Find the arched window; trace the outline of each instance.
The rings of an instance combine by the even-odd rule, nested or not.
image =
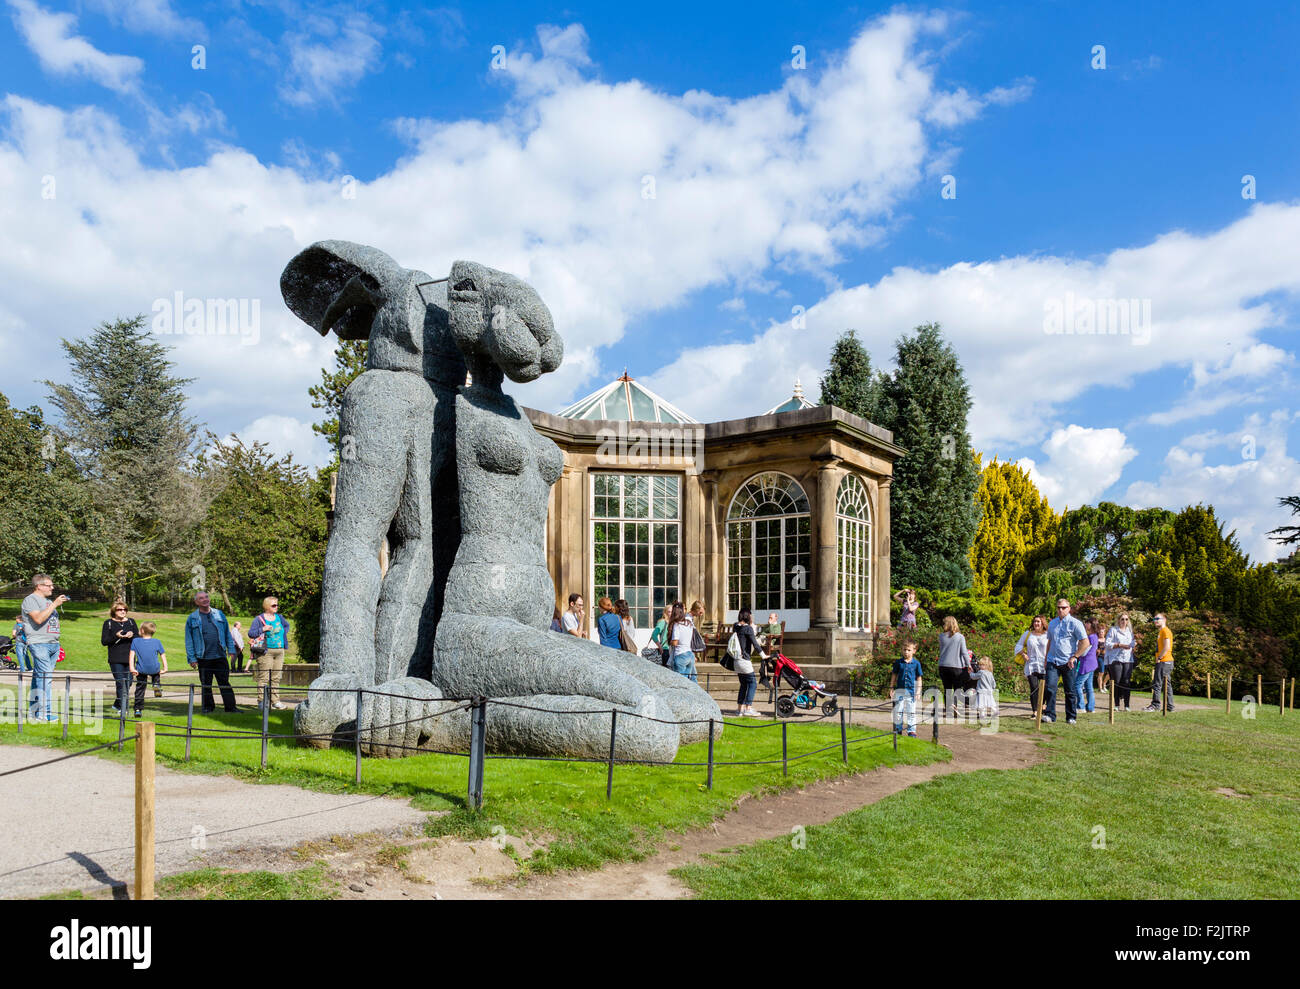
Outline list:
[[[846,474],[840,484],[837,496],[837,609],[839,626],[848,629],[869,629],[871,625],[871,518],[868,492],[864,483],[855,474]]]
[[[736,612],[745,607],[752,608],[760,621],[770,612],[784,613],[808,610],[810,602],[809,579],[811,530],[808,499],[797,481],[785,474],[767,472],[751,478],[736,493],[729,508],[727,526],[727,562],[728,612]],[[808,622],[805,615],[788,615],[793,627]]]

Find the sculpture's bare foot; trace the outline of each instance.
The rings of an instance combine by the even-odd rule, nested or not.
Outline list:
[[[311,683],[306,698],[297,705],[294,714],[294,734],[309,737],[301,739],[305,745],[318,748],[328,748],[338,739],[351,738],[356,724],[356,689],[370,687],[355,676],[335,673],[322,675]]]
[[[701,684],[690,680],[670,669],[631,653],[600,647],[604,650],[603,659],[651,688],[658,699],[671,710],[671,717],[679,722],[680,740],[683,745],[709,738],[709,721],[714,720],[714,738],[720,737],[723,729],[721,709]]]
[[[376,686],[361,683],[358,678],[345,674],[327,674],[313,681],[307,697],[295,710],[295,734],[310,736],[302,740],[309,746],[324,748],[337,744],[351,746],[355,744],[358,695],[361,703],[360,724],[363,753],[370,755],[394,757],[414,754],[421,749],[464,749],[468,742],[468,716],[463,712],[441,714],[456,705],[442,700],[440,691],[430,682],[412,677],[398,678]]]
[[[544,697],[555,711],[608,711],[614,707],[628,715],[619,719],[619,734],[627,730],[626,740],[617,742],[627,759],[672,760],[681,737],[672,706],[644,681],[608,661],[611,651],[592,642],[534,628],[506,618],[443,614],[435,640],[434,680],[448,697],[485,696],[498,699]],[[524,712],[509,716],[518,727],[500,738],[512,750],[543,754],[589,755],[596,744],[598,754],[608,755],[610,715],[545,715],[541,712]],[[510,709],[495,704],[491,709],[490,721]]]

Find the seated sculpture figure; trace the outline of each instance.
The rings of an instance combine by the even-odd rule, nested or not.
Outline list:
[[[397,756],[427,748],[464,750],[469,738],[469,716],[443,697],[487,696],[495,699],[486,722],[490,751],[601,756],[608,752],[611,707],[632,715],[618,720],[616,756],[629,759],[671,760],[680,744],[706,737],[710,718],[722,726],[719,708],[698,685],[639,657],[549,630],[554,593],[543,552],[548,493],[563,467],[559,448],[539,435],[502,387],[503,377],[526,382],[558,367],[563,349],[546,306],[528,284],[507,274],[470,262],[456,261],[448,281],[402,268],[381,251],[346,242],[321,242],[298,254],[282,275],[282,291],[291,309],[320,332],[370,340],[367,369],[344,394],[339,434],[352,444],[341,460],[333,533],[327,550],[322,594],[321,675],[295,714],[295,728],[313,744],[349,743],[359,725],[367,754]],[[392,548],[392,567],[381,576],[377,553],[386,535]],[[354,700],[358,688],[366,689],[359,711]],[[462,387],[468,365],[473,383]]]

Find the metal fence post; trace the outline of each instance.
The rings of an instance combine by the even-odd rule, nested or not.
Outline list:
[[[614,767],[617,723],[617,709],[611,709],[611,724],[607,776],[607,787],[606,792],[607,800],[612,799],[612,786]]]
[[[119,709],[119,728],[118,751],[122,750],[124,739],[126,712],[126,705],[124,702]]]
[[[899,732],[896,730],[892,730],[891,733],[893,741],[893,749],[896,754],[898,750],[898,744]]]
[[[361,781],[362,751],[361,736],[363,692],[361,688],[356,689],[355,704],[354,740],[355,760],[355,768],[354,783],[359,785]]]
[[[846,764],[848,760],[845,712],[843,708],[839,708],[840,718],[840,729],[841,739],[842,759]]]
[[[788,757],[787,736],[788,722],[783,720],[781,724],[782,730],[782,753],[783,775],[788,775]]]
[[[707,789],[712,790],[713,786],[714,762],[715,724],[714,719],[710,718],[709,723],[708,752],[707,785]]]
[[[938,697],[936,696],[933,702],[932,735],[932,740],[934,744],[938,744],[939,734],[939,724]]]
[[[70,717],[71,678],[68,674],[65,678],[65,692],[63,710],[62,739],[66,741],[68,737]]]
[[[483,766],[485,755],[485,724],[486,698],[478,697],[473,700],[470,711],[471,719],[471,733],[469,763],[469,776],[467,802],[469,809],[476,811],[482,808],[483,785]]]
[[[194,701],[194,692],[195,688],[192,683],[188,688],[187,714],[185,748],[185,761],[189,763],[191,756],[191,740],[193,725]]]
[[[17,733],[21,734],[23,730],[23,725],[25,710],[25,705],[23,696],[24,692],[24,674],[20,667],[18,675],[17,706]]]
[[[261,770],[267,769],[267,759],[268,737],[270,702],[270,694],[271,688],[269,682],[263,687],[262,708],[261,761]]]

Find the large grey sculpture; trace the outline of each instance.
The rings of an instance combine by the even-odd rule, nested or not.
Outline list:
[[[555,592],[542,555],[549,489],[562,471],[561,451],[538,433],[502,387],[504,376],[521,383],[558,368],[563,348],[547,308],[530,286],[513,276],[462,260],[435,292],[427,274],[400,268],[383,252],[344,242],[322,242],[301,253],[286,268],[281,285],[290,308],[322,332],[358,335],[369,328],[368,368],[345,393],[339,429],[354,442],[355,456],[341,460],[334,530],[326,556],[322,610],[322,674],[295,715],[295,725],[323,745],[349,737],[359,717],[368,752],[396,756],[421,748],[465,747],[469,723],[464,711],[434,716],[454,706],[441,697],[487,696],[506,702],[489,709],[488,746],[492,751],[603,756],[608,750],[610,718],[610,707],[638,716],[620,720],[615,754],[626,759],[672,759],[679,744],[706,737],[710,718],[720,722],[718,706],[698,685],[641,658],[548,629]],[[381,581],[376,557],[385,532],[394,543],[394,567]],[[367,697],[358,714],[350,692],[366,686],[393,697]],[[473,384],[463,386],[467,364]]]

